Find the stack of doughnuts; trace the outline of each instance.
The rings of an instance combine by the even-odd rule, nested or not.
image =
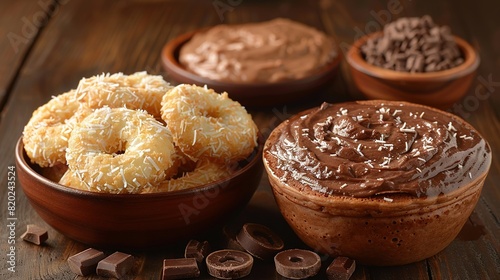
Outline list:
[[[181,85],[173,87],[160,76],[149,75],[145,72],[138,72],[131,75],[117,74],[105,74],[81,79],[77,88],[57,96],[35,110],[23,133],[23,140],[26,153],[33,163],[45,168],[67,169],[58,182],[63,185],[81,190],[108,193],[146,193],[179,190],[207,184],[228,176],[237,168],[238,162],[248,157],[257,145],[257,128],[251,117],[239,103],[230,99],[226,93],[219,94],[209,89],[192,85]]]

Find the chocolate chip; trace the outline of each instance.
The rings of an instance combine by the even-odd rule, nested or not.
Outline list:
[[[419,44],[419,39],[417,37],[413,37],[410,41],[409,44],[410,50],[414,51],[418,48]]]
[[[271,258],[280,251],[284,248],[284,244],[281,238],[269,228],[263,225],[251,223],[245,223],[236,238],[239,243],[247,252],[256,257],[263,260]]]
[[[388,38],[382,38],[382,39],[378,41],[378,43],[376,47],[377,52],[383,53],[384,52],[388,50],[390,42]]]
[[[407,27],[409,23],[407,19],[408,18],[400,18],[402,19],[397,20],[394,25],[398,31],[404,31]],[[389,24],[388,26],[390,26]]]
[[[438,68],[436,69],[442,70],[449,69],[451,65],[451,62],[448,60],[444,60],[439,63],[438,63],[436,67]]]
[[[394,70],[395,69],[397,71],[404,71],[406,70],[404,61],[400,60],[399,60],[397,61],[396,61]]]
[[[226,249],[213,252],[206,257],[206,263],[209,274],[214,277],[221,279],[236,279],[241,278],[250,274],[253,264],[253,257],[248,253],[236,250],[230,250]]]
[[[399,49],[401,52],[405,52],[407,50],[409,43],[409,42],[410,41],[406,40],[402,42],[399,48]]]
[[[406,19],[410,22],[410,29],[416,29],[420,27],[421,25],[421,20],[418,18],[410,18]]]
[[[45,242],[48,238],[48,233],[46,229],[33,224],[28,224],[27,227],[27,231],[21,235],[21,238],[25,241],[38,245],[40,245]]]
[[[96,271],[99,276],[110,277],[121,278],[127,274],[132,268],[134,264],[134,259],[131,255],[120,252],[116,252],[103,259],[99,262],[97,266]]]
[[[404,41],[405,39],[405,34],[403,32],[399,32],[397,33],[393,33],[391,39],[391,41],[400,42]]]
[[[178,259],[165,259],[163,263],[163,267],[161,279],[165,280],[170,279],[179,279],[192,278],[200,276],[200,272],[196,258],[180,258]]]
[[[369,39],[360,49],[363,56],[368,63],[376,66],[398,71],[421,72],[441,71],[456,66],[454,62],[459,58],[464,59],[452,35],[449,27],[445,26],[437,26],[428,15],[421,18],[401,18],[384,26],[383,33],[381,37]],[[416,58],[423,55],[423,58]]]
[[[424,56],[420,55],[417,55],[413,64],[412,72],[423,72],[424,62]]]
[[[429,31],[430,35],[433,37],[439,37],[440,33],[440,28],[436,26],[433,26]]]
[[[436,44],[431,43],[427,42],[428,46],[431,46],[422,52],[426,56],[432,56],[436,55],[439,60],[440,47]]]
[[[406,62],[406,70],[410,71],[411,70],[413,69],[416,58],[416,56],[412,56],[408,57],[408,58]]]
[[[274,258],[276,270],[281,276],[292,279],[302,279],[314,276],[318,273],[321,267],[321,260],[319,256],[315,253],[311,251],[307,250],[297,249],[291,249],[280,252]]]
[[[433,26],[434,24],[433,20],[432,19],[429,15],[425,15],[421,17],[421,19],[423,26],[428,27],[426,28]]]
[[[425,67],[425,71],[427,72],[431,72],[436,70],[436,64],[437,63],[433,62],[429,64]]]
[[[67,260],[70,270],[77,274],[82,276],[86,276],[90,274],[95,273],[98,262],[105,258],[105,254],[101,251],[91,248],[85,250],[69,257]]]
[[[450,59],[457,58],[462,58],[462,55],[458,47],[454,44],[453,43],[455,42],[450,42],[445,44],[444,48],[448,48],[450,50],[451,54],[451,55]]]
[[[335,258],[331,264],[327,268],[326,272],[328,279],[329,280],[348,280],[354,272],[356,267],[355,261],[347,257],[340,256],[340,257]]]
[[[384,53],[385,62],[386,61],[393,61],[392,56],[393,58],[393,53],[392,51],[388,51]],[[377,57],[373,56],[373,60],[377,59],[375,58]]]
[[[393,56],[395,60],[396,59],[398,61],[404,62],[406,58],[406,54],[404,53],[398,53]]]
[[[453,59],[453,51],[449,48],[445,49],[443,49],[440,53],[440,54],[444,59],[451,60]]]

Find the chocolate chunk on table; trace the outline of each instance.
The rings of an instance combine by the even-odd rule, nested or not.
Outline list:
[[[164,280],[171,279],[181,279],[198,277],[200,274],[200,269],[199,271],[197,260],[194,258],[181,258],[177,259],[165,259],[163,263],[162,278],[160,278]]]
[[[210,253],[210,244],[206,241],[198,242],[200,241],[194,240],[190,240],[187,245],[185,249],[184,257],[187,258],[195,258],[198,263],[202,262],[206,256]]]
[[[318,273],[321,267],[321,260],[318,254],[308,250],[298,249],[291,249],[280,252],[274,258],[276,271],[284,277],[291,279],[302,279],[314,276]]]
[[[284,248],[284,244],[281,238],[269,228],[263,225],[251,223],[245,223],[236,238],[239,243],[247,252],[256,257],[263,260],[271,258],[280,251]]]
[[[356,267],[356,264],[354,260],[347,257],[340,256],[336,258],[335,258],[331,264],[327,268],[326,272],[328,279],[329,280],[348,280],[354,272]]]
[[[239,243],[236,239],[236,235],[237,231],[226,225],[226,226],[223,227],[222,232],[225,239],[226,248],[229,249],[237,250],[242,251],[246,251]]]
[[[96,270],[98,262],[105,258],[105,254],[101,251],[91,248],[85,250],[69,257],[67,261],[71,270],[75,273],[82,276],[86,276],[93,273],[96,273]]]
[[[253,264],[253,257],[249,254],[245,252],[236,250],[230,250],[226,249],[213,252],[207,256],[206,260],[206,264],[208,269],[209,274],[214,277],[221,279],[237,279],[246,276],[251,272]]]
[[[134,259],[132,255],[127,254],[120,252],[115,252],[99,262],[96,271],[99,276],[110,277],[121,278],[129,272],[132,268],[134,264]]]
[[[40,245],[48,239],[48,233],[46,229],[33,224],[28,224],[27,227],[27,231],[21,235],[21,238],[26,241],[37,245]]]

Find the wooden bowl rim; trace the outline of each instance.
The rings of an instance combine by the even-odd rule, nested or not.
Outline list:
[[[387,69],[370,64],[361,55],[360,48],[370,39],[381,36],[384,32],[380,31],[366,35],[355,41],[349,50],[346,56],[347,62],[354,68],[367,75],[388,80],[399,80],[415,82],[446,81],[468,75],[476,70],[480,64],[480,60],[479,56],[473,47],[468,42],[457,36],[453,36],[459,48],[464,55],[464,62],[458,66],[448,69],[440,71],[419,73],[414,73],[398,71]]]
[[[246,159],[248,162],[242,167],[228,177],[216,181],[209,184],[183,190],[178,190],[167,192],[163,192],[136,194],[121,194],[101,193],[76,189],[62,185],[56,182],[52,181],[35,171],[27,161],[27,156],[24,149],[24,144],[21,136],[17,142],[15,152],[15,158],[18,165],[23,170],[32,178],[46,186],[68,195],[99,199],[122,200],[125,198],[130,198],[133,200],[140,198],[168,198],[193,195],[200,192],[209,191],[215,188],[219,188],[222,183],[230,181],[246,172],[260,162],[264,144],[263,136],[259,132],[258,145],[252,154]]]

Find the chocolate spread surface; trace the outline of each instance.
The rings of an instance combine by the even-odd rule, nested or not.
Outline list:
[[[387,104],[370,102],[351,102],[353,103],[326,104],[293,117],[284,123],[277,140],[266,152],[266,156],[272,156],[276,158],[277,175],[283,183],[294,180],[324,195],[345,195],[357,197],[368,197],[390,193],[404,193],[418,197],[438,195],[442,193],[448,193],[472,181],[487,170],[492,155],[486,142],[472,127],[456,117],[436,110],[407,103],[388,102]]]
[[[269,83],[306,77],[336,57],[336,49],[332,38],[317,30],[303,24],[286,19],[279,18],[270,21],[235,25],[219,25],[197,34],[181,48],[179,59],[186,69],[196,74],[213,80],[243,83],[262,82]]]

